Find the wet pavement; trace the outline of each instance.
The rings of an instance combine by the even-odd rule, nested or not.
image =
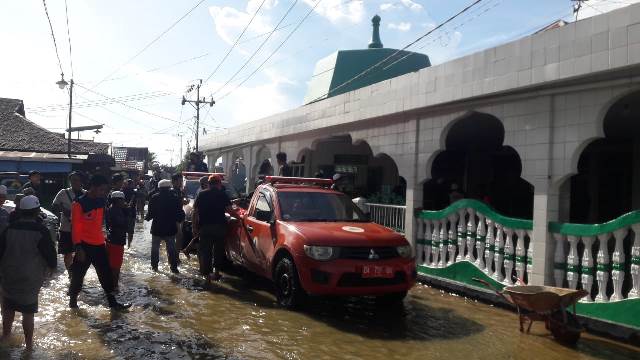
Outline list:
[[[110,312],[93,270],[89,271],[84,291],[79,298],[80,311],[67,309],[67,275],[58,272],[40,294],[40,311],[36,317],[36,351],[30,355],[23,351],[20,315],[16,319],[13,338],[0,346],[0,358],[69,359],[399,359],[563,359],[631,359],[640,357],[639,349],[586,334],[575,348],[565,347],[553,341],[541,324],[534,324],[531,335],[522,334],[518,331],[517,318],[513,313],[421,285],[413,289],[401,308],[380,308],[371,299],[315,299],[303,310],[294,312],[278,308],[268,282],[238,271],[209,288],[197,274],[195,257],[188,261],[183,258],[180,275],[170,274],[162,248],[160,272],[155,274],[149,267],[150,237],[147,224],[139,224],[133,247],[126,252],[121,283],[121,299],[133,303],[133,307],[126,313]]]

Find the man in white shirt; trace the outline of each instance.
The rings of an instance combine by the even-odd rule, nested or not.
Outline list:
[[[53,201],[54,212],[59,214],[60,220],[58,247],[58,253],[64,256],[64,263],[67,270],[69,270],[73,261],[73,256],[74,248],[71,236],[71,224],[70,220],[72,203],[86,192],[82,187],[83,176],[77,172],[72,172],[69,176],[69,180],[71,187],[60,190]]]

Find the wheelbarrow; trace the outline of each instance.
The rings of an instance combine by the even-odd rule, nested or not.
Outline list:
[[[481,283],[492,290],[499,296],[515,306],[519,315],[520,331],[524,332],[524,322],[529,319],[529,324],[525,333],[529,333],[534,321],[541,321],[545,323],[545,328],[550,331],[556,340],[568,344],[574,344],[579,340],[581,332],[584,330],[577,320],[575,304],[589,293],[584,290],[576,290],[547,286],[534,286],[530,285],[514,286],[507,286],[501,291],[485,280],[473,278],[474,281]],[[566,310],[571,305],[573,313]]]

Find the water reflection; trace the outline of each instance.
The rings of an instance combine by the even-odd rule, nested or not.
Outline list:
[[[227,276],[223,282],[209,286],[198,276],[195,258],[183,263],[180,276],[171,274],[164,263],[157,274],[150,270],[148,229],[141,228],[132,248],[126,252],[121,287],[121,297],[135,306],[127,313],[114,313],[108,309],[94,273],[90,270],[85,289],[80,296],[80,311],[68,310],[66,291],[68,280],[65,274],[58,274],[41,294],[41,310],[36,319],[36,352],[29,357],[21,351],[19,334],[6,345],[0,345],[0,359],[17,358],[52,359],[296,359],[439,359],[445,357],[455,359],[623,359],[638,358],[637,349],[592,336],[585,336],[575,349],[564,347],[553,341],[541,325],[534,325],[531,336],[519,333],[515,314],[423,286],[414,287],[403,306],[393,308],[381,306],[371,299],[314,299],[301,311],[288,311],[277,307],[270,283],[238,271]],[[20,326],[15,326],[14,333],[21,334]]]

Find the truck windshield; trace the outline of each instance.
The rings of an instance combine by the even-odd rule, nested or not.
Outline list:
[[[200,188],[199,180],[186,180],[184,183],[184,190],[187,196],[192,199],[195,199]],[[225,191],[227,195],[231,200],[239,198],[239,194],[235,190],[232,185],[225,181],[223,181],[223,186],[225,187]]]
[[[314,221],[323,222],[327,221],[338,222],[367,222],[366,217],[352,201],[350,198],[343,194],[320,192],[279,192],[278,197],[282,219],[285,221]]]

